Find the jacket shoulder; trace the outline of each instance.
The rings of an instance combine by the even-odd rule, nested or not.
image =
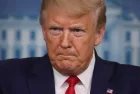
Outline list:
[[[140,73],[140,66],[138,66],[127,64],[121,64],[117,62],[110,61],[104,60],[101,61],[107,66],[114,67],[114,72],[119,74],[126,75],[124,76],[129,75],[127,76],[132,75],[140,76],[140,75],[136,75]]]
[[[138,86],[136,85],[140,84],[140,67],[138,66],[131,65],[125,64],[114,63],[116,64],[115,65],[113,75],[112,77],[115,81],[119,83],[120,81],[121,84],[126,83],[127,84],[131,84],[133,86]]]
[[[138,66],[131,65],[125,64],[118,64],[116,67],[116,72],[117,72],[126,76],[130,76],[130,75],[139,77],[138,76],[140,77],[139,73],[140,75],[140,67]]]
[[[112,68],[112,70],[110,70],[112,74],[109,81],[110,81],[111,85],[115,88],[119,88],[118,89],[120,88],[121,91],[121,89],[125,90],[126,88],[127,92],[130,88],[130,91],[135,92],[140,92],[139,89],[140,91],[140,86],[139,88],[140,82],[140,67],[138,66],[131,65],[125,64],[121,64],[116,62],[112,62],[103,60],[104,65],[108,67],[106,68]],[[136,94],[140,94],[138,93],[133,93]]]
[[[119,79],[120,78],[121,79],[136,80],[140,82],[140,74],[139,76],[140,72],[140,66],[136,66],[127,64],[121,64],[117,62],[108,61],[106,60],[100,59],[102,63],[103,65],[104,63],[104,67],[105,65],[108,69],[109,67],[112,68],[113,77]]]
[[[0,75],[3,75],[1,74],[6,75],[7,74],[8,75],[24,73],[26,70],[27,72],[27,68],[28,70],[30,66],[31,67],[34,63],[38,62],[41,58],[39,57],[35,57],[37,58],[30,58],[16,59],[12,59],[4,60],[0,61]]]

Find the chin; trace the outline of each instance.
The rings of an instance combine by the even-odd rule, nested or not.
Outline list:
[[[78,67],[75,62],[70,61],[66,60],[65,60],[61,62],[62,63],[56,66],[56,67],[59,72],[64,75],[73,75],[77,74],[78,71]],[[76,69],[77,71],[75,71]],[[75,72],[76,72],[76,73],[75,74]]]
[[[72,69],[63,69],[59,71],[61,74],[70,76],[71,75],[75,75],[79,74]]]
[[[74,69],[75,66],[72,61],[68,60],[61,60],[63,61],[59,61],[58,64],[59,62],[58,67],[62,69],[66,69],[70,70]]]

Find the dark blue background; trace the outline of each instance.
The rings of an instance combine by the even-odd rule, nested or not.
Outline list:
[[[39,16],[40,7],[41,3],[41,0],[0,0],[0,15],[3,16],[8,16],[6,15],[15,16],[26,16],[24,15],[29,16],[27,15],[32,16]]]
[[[0,0],[0,16],[8,16],[6,15],[15,16],[39,16],[40,7],[41,3],[42,0]],[[140,5],[140,0],[108,0],[111,1],[119,6],[121,6],[124,10],[124,12],[129,13],[127,12],[131,12],[135,13],[140,19],[140,13],[139,11],[140,7],[139,3]]]

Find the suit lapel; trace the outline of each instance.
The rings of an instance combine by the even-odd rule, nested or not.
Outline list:
[[[53,72],[52,67],[49,60],[48,56],[47,55],[43,57],[39,60],[34,60],[34,63],[31,69],[31,71],[28,75],[28,81],[30,94],[55,94],[55,88]]]
[[[97,52],[95,55],[96,59],[95,66],[93,74],[92,82],[91,89],[91,94],[106,94],[107,90],[108,89],[112,89],[110,86],[110,81],[113,75],[114,70],[115,68],[115,64],[113,63],[107,62],[103,60],[97,56]]]
[[[47,55],[38,60],[32,59],[34,60],[30,62],[36,63],[31,66],[32,67],[30,71],[30,73],[28,73],[28,81],[30,94],[55,94],[55,86],[53,72],[52,67],[49,60],[48,56]],[[91,93],[89,94],[106,94],[107,90],[108,89],[112,89],[111,86],[110,81],[113,75],[113,73],[115,69],[115,65],[114,63],[110,63],[103,60],[95,54],[96,59],[95,66],[93,74],[91,88]]]

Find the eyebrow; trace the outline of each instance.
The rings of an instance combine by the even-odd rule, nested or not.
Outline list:
[[[84,30],[87,29],[83,26],[70,26],[69,29],[80,29]]]
[[[69,29],[81,29],[85,30],[86,29],[85,25],[78,23],[80,24],[76,23],[71,24],[68,28]],[[48,27],[52,27],[63,28],[63,27],[59,22],[55,21],[54,21],[48,25]]]

